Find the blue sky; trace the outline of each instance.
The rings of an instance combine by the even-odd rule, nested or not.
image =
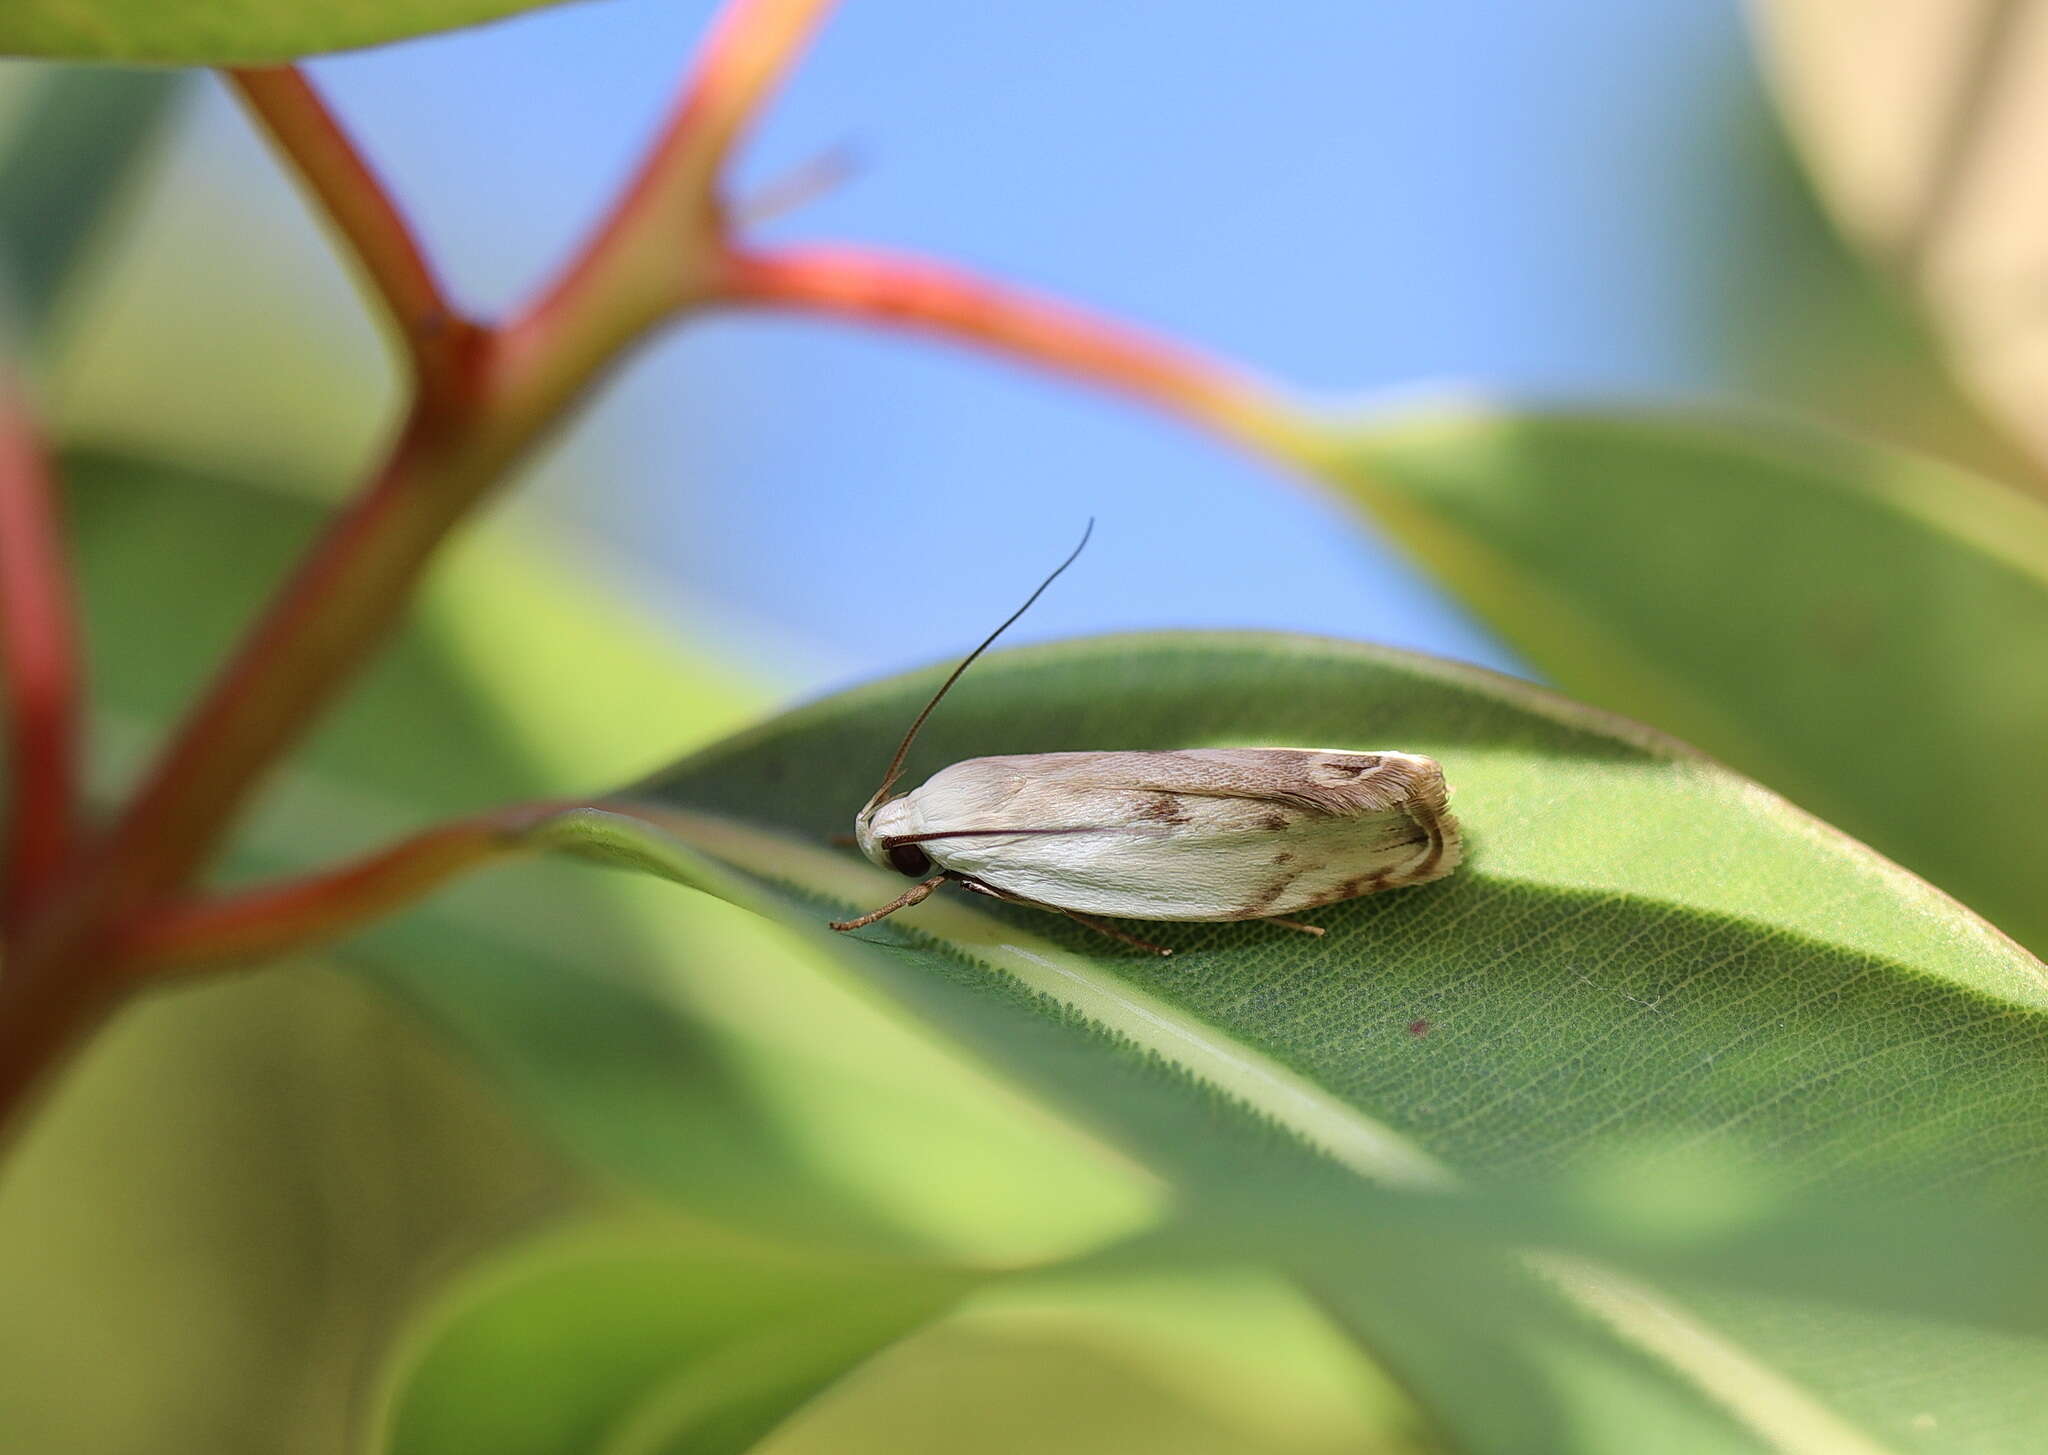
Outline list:
[[[1697,340],[1732,163],[1725,145],[1749,84],[1736,8],[1703,0],[1518,0],[1518,4],[1059,0],[997,7],[851,0],[832,20],[745,153],[741,176],[758,184],[834,147],[851,147],[861,166],[839,189],[766,229],[769,239],[848,239],[927,251],[1158,328],[1335,402],[1435,386],[1567,398],[1682,394],[1715,383]],[[1019,640],[1152,625],[1281,627],[1365,638],[1508,666],[1497,647],[1348,517],[1180,427],[1106,397],[940,345],[784,316],[694,322],[642,355],[551,465],[547,507],[617,560],[656,610],[788,683],[824,687],[959,651],[1005,613],[1096,516],[1096,544],[1016,633]],[[711,7],[653,0],[599,0],[436,39],[318,62],[317,74],[409,206],[460,296],[485,309],[503,307],[563,255],[630,167]]]

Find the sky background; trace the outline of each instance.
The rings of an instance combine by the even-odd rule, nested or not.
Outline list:
[[[1738,141],[1757,113],[1739,13],[1712,0],[1518,0],[1518,4],[1061,0],[1002,6],[850,0],[831,20],[741,158],[741,193],[843,147],[860,165],[838,189],[760,231],[765,240],[849,240],[923,251],[1138,322],[1346,407],[1432,389],[1552,399],[1673,397],[1723,387],[1711,341],[1731,223],[1747,185]],[[1375,640],[1510,667],[1501,649],[1346,515],[1182,426],[1109,397],[946,346],[809,318],[724,316],[672,331],[636,360],[539,469],[521,508],[693,640],[788,691],[815,691],[958,653],[1004,616],[1096,517],[1092,549],[1016,630],[1016,641],[1149,626],[1269,626]],[[313,71],[411,213],[459,299],[487,312],[503,309],[560,261],[625,176],[664,111],[711,6],[670,0],[592,0],[468,32],[315,62]],[[214,213],[256,213],[312,237],[302,211],[223,94],[211,88],[186,109],[153,207],[191,249]],[[262,262],[223,276],[259,308]],[[324,296],[337,319],[356,307],[333,278]],[[369,349],[358,321],[333,352]],[[242,217],[237,250],[259,247]]]

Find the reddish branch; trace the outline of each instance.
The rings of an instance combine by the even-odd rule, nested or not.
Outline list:
[[[1295,460],[1311,449],[1307,431],[1291,408],[1254,378],[1158,337],[1048,298],[1038,297],[935,261],[845,246],[815,246],[760,253],[740,251],[728,256],[718,295],[727,302],[819,313],[934,334],[981,347],[1082,381],[1119,390],[1182,417],[1268,458]]]
[[[671,132],[661,149],[695,152],[708,180],[714,183],[744,131],[760,113],[836,0],[736,0],[717,18],[700,51]]]
[[[22,1113],[51,1071],[91,1033],[116,1006],[122,992],[120,982],[112,975],[88,973],[22,975],[17,968],[18,960],[12,956],[5,972],[0,974],[0,1155],[7,1152],[22,1126]]]
[[[471,325],[456,314],[395,202],[305,75],[294,67],[229,71],[226,76],[299,178],[314,193],[403,340],[423,391],[432,392],[436,380],[453,365]]]
[[[187,883],[209,857],[257,781],[389,634],[437,547],[628,346],[691,299],[718,255],[710,196],[718,168],[753,104],[766,92],[824,7],[820,0],[745,0],[721,21],[673,122],[604,226],[540,304],[502,331],[479,330],[449,359],[441,387],[423,390],[386,463],[367,491],[335,520],[185,723],[114,830],[103,874],[115,888],[95,909],[120,914]],[[271,72],[253,80],[260,118],[288,123],[276,138],[288,150],[390,298],[439,299],[393,204],[304,86]],[[394,304],[400,322],[419,317]]]
[[[192,712],[186,717],[99,849],[94,919],[118,918],[184,886],[202,868],[262,777],[307,728],[396,625],[432,553],[504,463],[503,454],[479,450],[469,416],[422,405],[414,413],[373,486],[332,522]]]
[[[578,255],[527,311],[504,329],[503,352],[509,370],[548,379],[566,372],[588,379],[651,328],[703,300],[724,251],[724,204],[719,190],[722,172],[745,127],[793,64],[800,49],[829,9],[833,0],[737,0],[718,17],[667,123],[635,177]]]
[[[179,903],[138,920],[121,942],[119,957],[133,975],[150,975],[257,960],[314,944],[386,915],[428,893],[464,871],[522,849],[531,829],[577,806],[560,802],[516,806],[435,827],[358,861],[299,878],[219,897]]]
[[[403,336],[416,371],[414,401],[387,457],[362,493],[330,525],[169,740],[132,800],[10,942],[0,996],[0,1120],[17,1116],[27,1092],[90,1024],[129,937],[167,913],[218,848],[256,786],[392,631],[435,550],[630,344],[701,296],[723,253],[717,175],[743,128],[827,7],[823,0],[736,0],[717,24],[672,122],[612,215],[539,304],[504,329],[477,327],[453,316],[396,205],[306,81],[294,70],[242,72],[233,81],[323,207]],[[306,908],[285,898],[268,909]],[[239,917],[235,934],[256,933]]]
[[[70,582],[53,482],[26,408],[11,379],[0,377],[0,670],[4,670],[9,784],[0,924],[13,925],[30,909],[67,860],[76,828],[80,670]]]

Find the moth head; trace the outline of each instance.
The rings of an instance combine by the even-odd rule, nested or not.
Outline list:
[[[889,844],[888,839],[904,831],[903,799],[899,798],[865,807],[856,820],[855,835],[859,847],[864,856],[879,867],[901,873],[909,877],[922,878],[931,872],[932,862],[924,850],[916,844]]]

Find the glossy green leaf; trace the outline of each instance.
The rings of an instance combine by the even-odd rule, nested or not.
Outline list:
[[[2048,945],[2048,904],[2039,869],[2048,848],[2048,652],[2048,508],[1962,473],[1889,450],[1758,423],[1707,422],[1675,416],[1583,416],[1449,411],[1358,431],[1333,452],[1328,475],[1540,671],[1572,695],[1673,731],[1929,878],[2037,950]]]
[[[1351,1187],[1670,1182],[1711,1215],[1797,1197],[1872,1203],[1933,1186],[1946,1207],[2048,1204],[2040,1131],[2048,1122],[2048,980],[2038,962],[1938,893],[1749,782],[1646,731],[1493,675],[1371,649],[1300,638],[1192,635],[1113,639],[1000,655],[979,667],[927,729],[912,775],[979,753],[1271,743],[1401,747],[1444,762],[1473,853],[1452,880],[1330,908],[1321,941],[1259,924],[1154,926],[1180,953],[1160,961],[1043,913],[943,896],[857,936],[829,937],[821,920],[888,899],[901,882],[826,844],[851,818],[934,675],[881,684],[791,714],[689,761],[582,823],[587,854],[681,879],[805,926],[880,988],[1115,1140],[1167,1177],[1194,1211],[1270,1194],[1289,1206],[1332,1176]],[[1517,1255],[1446,1261],[1430,1230],[1380,1226],[1345,1265],[1300,1268],[1464,1438],[1490,1449],[1539,1424],[1585,1431],[1580,1449],[1618,1449],[1645,1410],[1709,1448],[1884,1448],[1919,1415],[1988,1401],[2021,1425],[2039,1416],[2011,1379],[1960,1379],[1934,1393],[1889,1382],[1906,1335],[1867,1336],[1868,1319],[1801,1303],[1802,1338],[1751,1296],[1717,1286],[1708,1316],[1596,1268]],[[1993,1335],[1943,1334],[1993,1366]],[[2048,1345],[2018,1336],[2015,1360],[2043,1366]]]
[[[387,1447],[395,1455],[448,1455],[487,1449],[499,1455],[717,1455],[745,1451],[858,1361],[939,1313],[980,1279],[938,1266],[801,1255],[724,1233],[659,1229],[591,1231],[523,1251],[457,1286],[415,1337],[416,1349],[400,1364],[385,1422]]]
[[[248,65],[291,60],[304,55],[369,46],[516,15],[559,0],[339,0],[311,5],[292,0],[25,0],[13,0],[0,11],[0,53],[58,59],[210,65]]]

